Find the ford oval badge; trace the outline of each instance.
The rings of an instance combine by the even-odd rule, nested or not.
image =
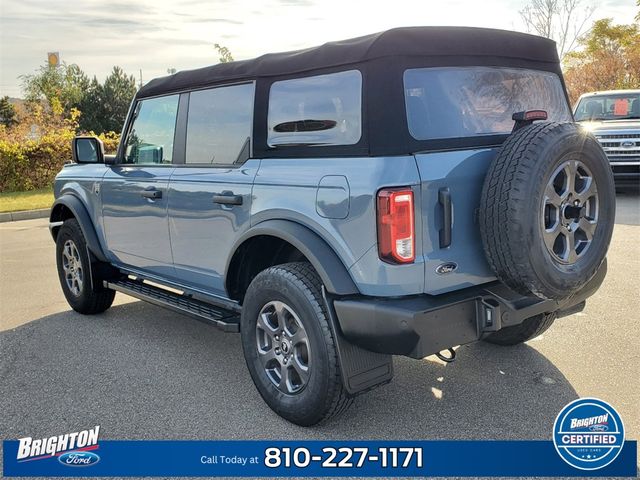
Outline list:
[[[96,454],[91,452],[85,451],[71,451],[63,454],[59,456],[58,461],[62,464],[67,466],[82,467],[89,466],[99,462],[101,458]]]
[[[440,275],[442,275],[450,273],[456,270],[458,266],[457,263],[453,262],[449,262],[439,265],[436,269],[436,273]]]

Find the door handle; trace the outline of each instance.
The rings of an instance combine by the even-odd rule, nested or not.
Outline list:
[[[154,188],[150,188],[152,189],[147,189],[141,192],[141,196],[145,198],[154,199],[161,199],[162,197],[162,191]]]
[[[213,203],[225,205],[242,205],[243,199],[242,195],[236,195],[232,192],[228,191],[225,191],[220,194],[213,194]]]
[[[440,188],[438,192],[438,201],[442,210],[442,215],[443,227],[439,232],[439,244],[440,248],[445,248],[450,246],[452,241],[452,209],[451,194],[449,188]]]

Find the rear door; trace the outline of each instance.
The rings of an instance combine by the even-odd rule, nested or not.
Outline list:
[[[539,109],[546,110],[550,121],[571,121],[571,115],[561,81],[555,73],[514,68],[473,66],[469,67],[415,68],[404,71],[405,99],[409,131],[414,139],[424,141],[425,151],[415,155],[421,181],[421,209],[423,217],[423,248],[425,260],[425,292],[435,294],[484,283],[495,278],[485,258],[478,223],[480,200],[485,175],[500,146],[513,128],[512,114],[521,111]]]
[[[135,108],[134,118],[125,138],[124,156],[118,164],[110,166],[103,179],[101,188],[103,220],[107,245],[114,262],[163,275],[171,274],[173,269],[167,218],[168,192],[169,179],[174,169],[173,163],[175,127],[178,109],[178,94],[140,100]]]
[[[249,228],[252,184],[260,162],[250,158],[253,120],[254,83],[239,84],[195,91],[186,94],[188,107],[186,118],[186,145],[182,164],[178,164],[171,178],[169,189],[169,226],[175,274],[179,282],[218,295],[226,295],[224,285],[224,274],[231,247],[239,236]]]

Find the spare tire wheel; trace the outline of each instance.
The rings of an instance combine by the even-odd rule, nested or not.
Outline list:
[[[595,274],[605,258],[613,230],[615,211],[615,190],[612,173],[607,158],[595,137],[575,124],[544,122],[523,127],[512,134],[505,142],[488,170],[482,190],[479,221],[484,250],[489,263],[499,280],[520,294],[558,300],[569,297],[586,284]]]

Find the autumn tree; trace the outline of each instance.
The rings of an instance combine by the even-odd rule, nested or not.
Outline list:
[[[574,49],[580,36],[584,34],[588,27],[588,23],[594,12],[595,8],[590,5],[585,5],[582,0],[532,0],[519,12],[527,31],[556,41],[559,56],[562,60],[566,54]]]
[[[90,82],[85,73],[76,65],[64,63],[58,66],[45,65],[40,67],[35,74],[21,76],[23,92],[28,103],[43,102],[49,106],[55,103],[60,103],[66,113],[77,107],[83,98],[89,86]]]
[[[587,92],[600,90],[640,88],[640,28],[639,24],[619,25],[614,25],[612,19],[602,19],[595,22],[588,34],[580,38],[579,43],[581,48],[567,55],[564,62],[564,76],[572,103],[576,101],[579,95]]]

